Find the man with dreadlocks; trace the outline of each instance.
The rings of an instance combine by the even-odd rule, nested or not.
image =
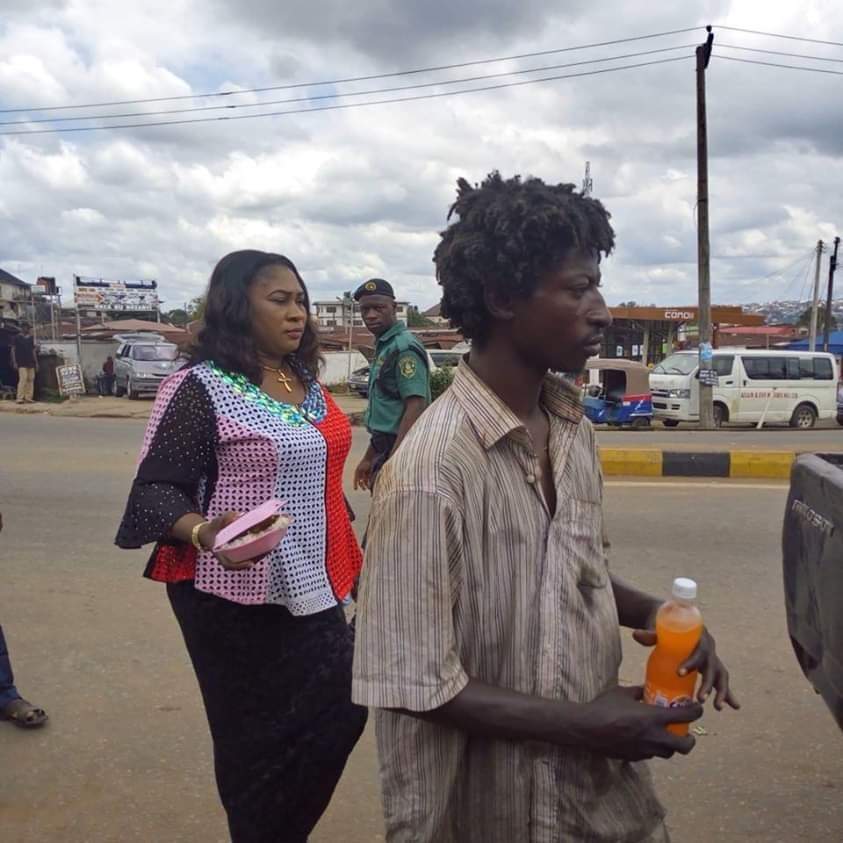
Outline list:
[[[702,672],[699,700],[677,711],[642,704],[642,688],[619,688],[620,626],[632,627],[639,642],[652,645],[656,600],[617,579],[607,567],[602,538],[602,483],[594,436],[573,388],[547,371],[579,371],[598,350],[611,319],[600,291],[600,257],[613,249],[614,235],[604,206],[566,184],[548,185],[536,178],[505,180],[495,171],[476,187],[460,179],[455,215],[434,253],[444,312],[474,343],[449,389],[415,425],[379,479],[361,590],[353,685],[354,702],[375,707],[387,834],[390,843],[519,843],[667,841],[662,810],[643,760],[691,752],[695,738],[672,735],[665,726],[700,718],[703,700],[714,691],[716,708],[735,703],[724,668],[708,633],[683,669]]]

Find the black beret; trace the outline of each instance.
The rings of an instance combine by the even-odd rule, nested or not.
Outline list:
[[[394,291],[392,287],[386,280],[378,278],[373,278],[360,285],[354,293],[353,297],[357,302],[363,297],[367,295],[381,295],[395,298]]]

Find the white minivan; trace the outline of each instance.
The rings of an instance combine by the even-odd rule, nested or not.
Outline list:
[[[730,349],[723,348],[714,351],[713,368],[718,376],[718,385],[714,387],[714,406],[715,422],[718,427],[725,422],[758,422],[763,418],[765,422],[784,422],[798,428],[812,428],[818,419],[835,419],[837,414],[838,368],[833,354],[813,352]],[[650,376],[654,416],[669,427],[699,419],[698,353],[694,351],[673,353],[654,368]]]

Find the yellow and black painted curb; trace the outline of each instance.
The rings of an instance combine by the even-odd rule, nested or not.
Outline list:
[[[788,479],[798,453],[791,451],[762,451],[746,450],[724,451],[673,451],[657,449],[623,448],[600,448],[600,454],[604,476],[643,477],[674,477],[752,479]]]

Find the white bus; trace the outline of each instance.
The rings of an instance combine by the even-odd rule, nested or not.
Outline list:
[[[713,368],[718,376],[718,384],[714,388],[714,404],[715,424],[719,426],[726,422],[783,422],[797,428],[812,428],[818,419],[835,419],[837,414],[838,367],[833,354],[815,352],[732,349],[725,348],[714,351]],[[650,376],[654,416],[670,428],[682,422],[699,421],[698,353],[694,351],[673,353],[654,368]]]

